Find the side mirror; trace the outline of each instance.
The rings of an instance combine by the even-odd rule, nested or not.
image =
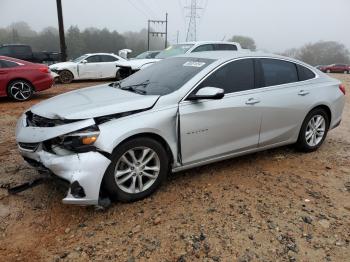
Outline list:
[[[87,63],[87,59],[86,61],[85,59],[81,61],[82,64],[86,64]]]
[[[212,87],[205,87],[200,89],[199,89],[196,94],[192,94],[186,99],[188,100],[192,100],[211,99],[222,99],[224,96],[224,90],[220,88]]]

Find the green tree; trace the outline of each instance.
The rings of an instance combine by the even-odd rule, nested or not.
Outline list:
[[[235,35],[228,41],[236,42],[240,44],[242,48],[247,49],[249,49],[253,51],[256,50],[256,45],[254,39],[250,37],[246,36],[239,35]]]

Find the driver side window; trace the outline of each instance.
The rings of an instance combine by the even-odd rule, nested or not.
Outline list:
[[[91,56],[86,59],[87,61],[87,63],[97,63],[101,62],[100,60],[100,56],[98,55],[95,55]]]
[[[214,50],[213,45],[209,44],[207,44],[199,46],[192,51],[193,52],[199,52],[212,51]]]
[[[223,66],[217,70],[205,79],[199,86],[196,90],[205,87],[215,87],[220,88],[224,90],[225,94],[253,89],[254,89],[254,59],[241,59],[229,63]]]

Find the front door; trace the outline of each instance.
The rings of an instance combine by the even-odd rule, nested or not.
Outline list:
[[[79,63],[79,79],[95,79],[100,77],[99,66],[101,62],[100,61],[100,56],[98,55],[93,55],[86,58],[86,63],[82,62]]]
[[[253,59],[241,59],[229,63],[221,67],[204,80],[193,92],[208,86],[222,88],[225,92],[225,97],[219,100],[183,101],[179,104],[180,124],[180,136],[182,160],[183,164],[189,164],[215,157],[219,157],[228,154],[245,151],[251,149],[257,148],[258,144],[261,119],[261,113],[258,106],[260,99],[254,95],[254,63]]]

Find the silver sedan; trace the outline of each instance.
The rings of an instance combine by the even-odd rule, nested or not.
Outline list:
[[[225,51],[190,54],[163,60],[119,82],[78,90],[52,98],[32,107],[21,116],[17,124],[16,133],[19,150],[26,161],[35,167],[68,181],[69,187],[64,203],[87,205],[98,205],[102,194],[121,201],[133,201],[146,197],[155,191],[170,173],[242,155],[293,143],[302,151],[309,152],[318,149],[326,138],[327,132],[340,124],[345,100],[345,88],[342,84],[309,65],[289,58],[257,52],[233,52]]]

